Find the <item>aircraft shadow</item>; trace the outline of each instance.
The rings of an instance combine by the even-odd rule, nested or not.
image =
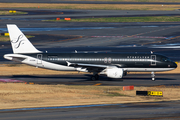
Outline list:
[[[82,80],[87,81],[91,81],[91,79],[90,79],[92,75],[86,74],[84,75],[14,75],[9,78],[15,79],[22,78],[30,78],[34,79],[39,78],[43,78],[55,80],[54,79],[60,80],[63,79],[68,79],[77,80],[82,82]],[[97,81],[124,81],[121,79],[117,79],[109,78],[105,76],[99,76],[99,80]]]
[[[67,79],[76,80],[77,83],[78,81],[81,82],[91,81],[91,79],[90,79],[92,75],[88,74],[83,74],[85,75],[79,74],[81,75],[14,75],[10,77],[13,78],[35,78],[33,79],[38,78],[43,78],[52,79],[52,81],[54,80],[58,81],[57,80]],[[140,77],[134,76],[130,75],[132,76],[126,76],[121,79],[108,78],[108,77],[101,75],[99,76],[99,80],[96,81],[117,81],[121,82],[125,80],[143,80],[141,81],[146,80],[151,80],[151,77],[147,76]],[[159,80],[176,80],[178,79],[170,78],[160,77],[156,77],[156,81]]]

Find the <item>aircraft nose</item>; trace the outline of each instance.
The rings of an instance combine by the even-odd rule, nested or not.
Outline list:
[[[172,67],[175,68],[177,68],[177,63],[173,62],[173,63]]]

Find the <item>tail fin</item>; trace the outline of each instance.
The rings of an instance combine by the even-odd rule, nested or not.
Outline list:
[[[11,45],[12,45],[13,53],[39,53],[42,51],[37,50],[32,44],[20,30],[15,24],[8,24],[7,26],[10,37]]]

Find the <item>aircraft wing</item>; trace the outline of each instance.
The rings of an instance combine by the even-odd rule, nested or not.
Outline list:
[[[121,66],[119,65],[105,65],[91,64],[77,63],[71,63],[67,61],[65,62],[67,62],[67,66],[75,67],[87,70],[89,72],[99,72],[97,73],[101,72],[107,68],[118,68]]]

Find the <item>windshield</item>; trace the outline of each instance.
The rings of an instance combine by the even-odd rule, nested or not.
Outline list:
[[[166,62],[170,62],[172,61],[168,58],[165,58],[165,57],[161,59],[161,61]]]

